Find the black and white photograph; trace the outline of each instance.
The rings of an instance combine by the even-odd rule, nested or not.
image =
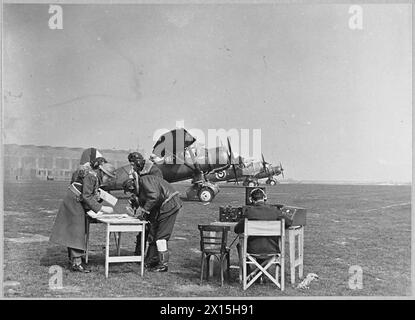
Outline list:
[[[413,9],[411,1],[392,2],[214,1],[35,1],[2,1],[2,151],[2,299],[174,299],[183,301],[183,307],[167,304],[157,311],[161,315],[182,315],[189,318],[199,313],[254,315],[250,300],[343,298],[348,299],[409,299],[413,296],[412,273],[412,77]],[[186,299],[240,299],[237,309],[223,307],[204,310],[184,306]]]

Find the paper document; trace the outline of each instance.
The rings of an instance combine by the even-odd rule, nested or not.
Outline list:
[[[100,212],[96,213],[92,210],[90,210],[87,212],[88,216],[90,216],[92,218],[102,217],[103,216],[103,212],[99,211]]]
[[[95,212],[91,210],[87,212],[88,216],[95,219],[97,218],[104,219],[115,219],[132,218],[127,214],[104,214],[104,213],[100,211],[97,213],[95,213]]]
[[[104,214],[99,216],[100,219],[117,219],[132,218],[127,214]]]
[[[118,200],[117,198],[113,196],[109,193],[105,191],[100,188],[99,190],[100,194],[100,198],[107,202],[113,206],[115,206]]]

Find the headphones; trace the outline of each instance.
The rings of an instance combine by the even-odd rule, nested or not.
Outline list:
[[[267,199],[267,196],[263,189],[259,188],[254,188],[254,189],[250,191],[249,200],[251,203],[254,202],[252,198],[253,193],[259,190],[260,191],[262,192],[264,201],[268,200]]]

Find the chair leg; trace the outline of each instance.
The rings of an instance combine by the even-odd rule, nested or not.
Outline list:
[[[285,259],[283,255],[282,254],[280,258],[281,260],[281,266],[280,264],[281,272],[281,281],[280,279],[281,287],[281,291],[284,291],[285,289]]]
[[[200,284],[201,286],[203,282],[204,270],[204,266],[205,258],[203,253],[202,252],[201,259],[201,273],[200,280]]]
[[[206,255],[206,280],[209,280],[210,272],[210,257],[211,257],[210,255]]]
[[[221,286],[223,286],[224,278],[224,274],[223,270],[224,262],[225,262],[223,258],[223,256],[221,256],[220,261],[220,274]]]
[[[244,260],[242,266],[243,271],[242,272],[242,278],[243,290],[246,290],[247,286],[246,287],[247,283],[247,267],[245,259]]]
[[[238,278],[240,284],[243,283],[243,263],[242,250],[240,245],[237,249],[238,249],[238,263],[239,267]]]
[[[211,277],[209,276],[213,277],[215,266],[215,259],[213,258],[211,258],[209,260],[209,272],[208,277]],[[213,255],[209,256],[211,257]]]
[[[227,257],[227,277],[229,283],[230,281],[230,254],[228,253],[226,257]]]
[[[280,283],[281,286],[281,279],[279,275],[280,271],[280,269],[279,271],[280,267],[277,263],[277,265],[275,265],[275,277],[277,282]]]

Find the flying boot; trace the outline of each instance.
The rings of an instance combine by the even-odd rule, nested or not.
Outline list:
[[[145,258],[145,268],[147,269],[151,269],[159,265],[159,257],[156,245],[151,243],[150,243],[148,247],[147,252]]]
[[[150,269],[150,271],[159,272],[167,272],[168,270],[169,252],[167,248],[167,242],[165,239],[161,239],[156,241],[156,247],[158,252],[159,262],[157,266],[156,266],[152,269]]]
[[[157,272],[167,272],[168,270],[169,252],[168,250],[157,253],[159,254],[160,263],[159,261],[158,265],[151,269],[150,270],[150,271]]]

